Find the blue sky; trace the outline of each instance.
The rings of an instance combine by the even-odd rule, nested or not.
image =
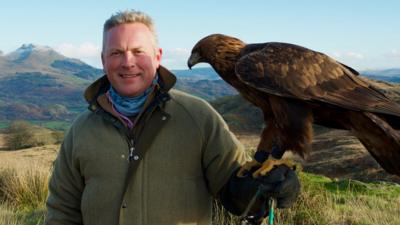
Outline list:
[[[131,1],[71,0],[67,1],[33,0],[9,0],[1,2],[0,15],[0,49],[5,55],[26,43],[49,46],[67,56],[77,58],[97,67],[101,68],[100,53],[102,26],[105,20],[113,13],[120,10],[131,9],[141,10],[151,15],[155,21],[161,46],[164,50],[163,64],[171,69],[185,69],[186,61],[194,44],[203,37],[212,33],[222,33],[237,37],[248,43],[277,41],[293,43],[322,52],[358,70],[392,68],[400,68],[400,1],[392,0],[329,0],[324,1],[308,0],[249,0],[245,1],[223,0],[183,1],[172,0],[166,1],[135,0]]]

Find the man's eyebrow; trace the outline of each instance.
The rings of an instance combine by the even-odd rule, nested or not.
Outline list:
[[[108,48],[108,51],[126,51],[139,50],[144,49],[146,48],[142,46],[138,46],[136,47],[132,47],[126,50],[126,49],[118,47],[112,47]]]
[[[110,52],[111,51],[123,51],[121,48],[113,47],[109,48],[106,50]]]

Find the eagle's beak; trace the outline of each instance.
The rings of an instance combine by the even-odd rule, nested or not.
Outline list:
[[[196,65],[198,62],[199,64],[200,57],[198,53],[192,53],[187,62],[187,64],[190,70],[194,65]]]

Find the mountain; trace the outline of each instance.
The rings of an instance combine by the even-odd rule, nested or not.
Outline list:
[[[210,67],[207,67],[203,68],[195,68],[191,70],[170,70],[180,79],[199,80],[221,80],[221,79],[217,73]]]
[[[51,47],[29,44],[24,44],[19,48],[3,57],[4,64],[0,64],[1,68],[0,77],[3,76],[12,75],[16,73],[20,73],[39,72],[54,75],[70,75],[85,79],[94,79],[102,74],[102,70],[90,66],[77,59],[68,58],[50,48]]]
[[[362,75],[372,79],[385,81],[390,82],[400,83],[400,68],[390,68],[392,69],[378,70],[372,70],[362,71],[361,73]]]
[[[92,67],[77,59],[68,58],[55,51],[49,47],[30,44],[25,44],[16,50],[6,55],[0,56],[0,97],[0,120],[23,119],[34,119],[45,120],[54,119],[71,120],[74,116],[73,112],[78,108],[82,109],[84,105],[82,94],[84,88],[95,79],[103,74],[102,70]]]

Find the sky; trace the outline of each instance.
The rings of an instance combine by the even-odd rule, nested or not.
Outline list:
[[[0,19],[0,50],[5,54],[10,53],[25,43],[48,46],[68,57],[77,58],[95,67],[102,68],[100,57],[102,41],[102,25],[115,12],[130,9],[140,10],[150,15],[155,22],[160,45],[163,50],[162,64],[170,69],[187,69],[186,62],[192,47],[203,37],[213,33],[221,33],[239,38],[247,43],[276,42],[285,42],[300,45],[326,54],[358,70],[400,68],[400,1],[396,0],[295,0],[214,0],[188,1],[170,0],[166,1],[136,0],[115,0],[111,1],[93,0],[39,0],[0,0]]]

